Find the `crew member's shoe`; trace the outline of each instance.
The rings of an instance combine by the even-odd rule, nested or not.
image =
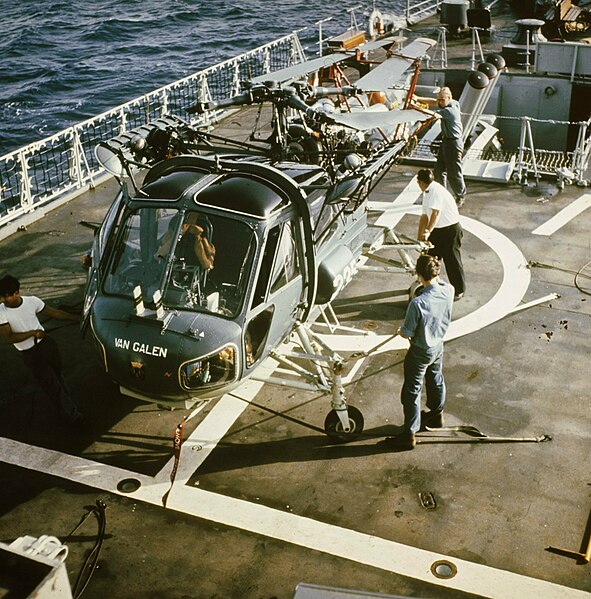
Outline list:
[[[421,421],[420,430],[433,429],[438,428],[442,428],[444,421],[443,416],[443,412],[436,413],[431,411],[421,411]]]
[[[463,196],[458,196],[456,199],[456,204],[458,208],[462,208],[465,203],[465,197]]]
[[[391,437],[387,437],[383,440],[378,443],[382,448],[394,451],[411,450],[416,446],[416,439],[414,433],[405,432]]]
[[[461,300],[464,296],[464,292],[453,295],[454,296],[454,301],[456,301]]]

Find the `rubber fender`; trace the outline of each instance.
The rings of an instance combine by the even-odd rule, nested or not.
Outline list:
[[[475,89],[483,89],[487,86],[489,82],[489,78],[483,73],[479,71],[471,71],[468,77],[468,82],[471,87]]]
[[[477,71],[484,73],[488,78],[492,80],[496,77],[498,73],[498,69],[494,65],[490,63],[485,62],[481,63],[477,66]]]

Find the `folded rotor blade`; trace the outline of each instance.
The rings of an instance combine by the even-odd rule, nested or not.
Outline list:
[[[362,52],[369,52],[385,46],[392,45],[397,41],[395,37],[388,37],[362,44],[352,49],[353,50],[359,50]]]
[[[407,70],[411,67],[416,58],[422,57],[436,42],[427,38],[418,38],[405,47],[398,53],[389,58],[372,70],[366,75],[358,80],[355,85],[359,89],[365,91],[385,91],[398,83]]]
[[[314,59],[266,74],[252,79],[251,82],[255,84],[262,83],[269,81],[284,82],[299,78],[303,76],[314,72],[324,67],[329,67],[350,57],[350,55],[341,53],[336,53]]]
[[[328,115],[337,122],[342,125],[359,130],[367,130],[393,126],[406,123],[421,122],[432,118],[432,115],[413,109],[408,109],[404,110],[399,109],[385,112],[373,112],[363,111],[351,113],[334,114]]]
[[[437,41],[427,38],[421,38],[416,39],[406,46],[399,52],[406,57],[417,58],[425,56],[428,50],[437,44]]]

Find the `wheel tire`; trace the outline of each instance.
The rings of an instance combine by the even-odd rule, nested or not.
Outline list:
[[[333,439],[345,442],[355,439],[362,433],[364,426],[364,419],[361,411],[353,406],[348,406],[348,412],[349,422],[351,429],[349,432],[345,432],[342,427],[339,417],[336,410],[332,410],[327,414],[324,425],[324,429],[327,435]]]

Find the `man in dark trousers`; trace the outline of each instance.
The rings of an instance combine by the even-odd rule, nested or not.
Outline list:
[[[82,415],[73,401],[66,383],[62,375],[62,365],[59,350],[55,341],[47,335],[37,316],[41,315],[60,320],[79,321],[78,316],[47,306],[38,296],[20,296],[20,282],[15,277],[8,275],[0,279],[0,334],[5,341],[13,344],[19,352],[35,379],[67,421],[73,423],[80,423]]]
[[[417,182],[422,192],[422,212],[419,222],[417,238],[422,241],[429,241],[434,247],[429,250],[429,254],[440,257],[444,262],[448,278],[455,290],[455,299],[459,301],[465,294],[465,278],[461,254],[461,247],[463,231],[459,221],[459,212],[452,196],[442,185],[434,181],[431,171],[427,169],[420,169],[417,175]]]
[[[407,308],[405,320],[396,333],[411,342],[404,361],[404,381],[401,393],[401,400],[404,416],[403,432],[393,437],[389,437],[379,443],[386,449],[401,450],[413,449],[416,444],[415,434],[426,427],[431,428],[439,428],[443,426],[443,414],[446,398],[446,390],[442,367],[443,363],[443,340],[451,321],[453,301],[453,287],[439,278],[440,264],[437,257],[426,255],[420,255],[416,265],[416,274],[421,285]],[[423,381],[426,382],[427,405],[428,411],[420,412],[420,404]]]
[[[441,144],[438,151],[437,160],[435,168],[435,180],[445,187],[447,182],[453,191],[458,208],[462,207],[465,200],[466,188],[462,170],[463,144],[463,129],[459,102],[453,99],[451,91],[448,87],[443,87],[438,91],[437,99],[420,97],[416,99],[434,107],[437,118],[441,119]]]

